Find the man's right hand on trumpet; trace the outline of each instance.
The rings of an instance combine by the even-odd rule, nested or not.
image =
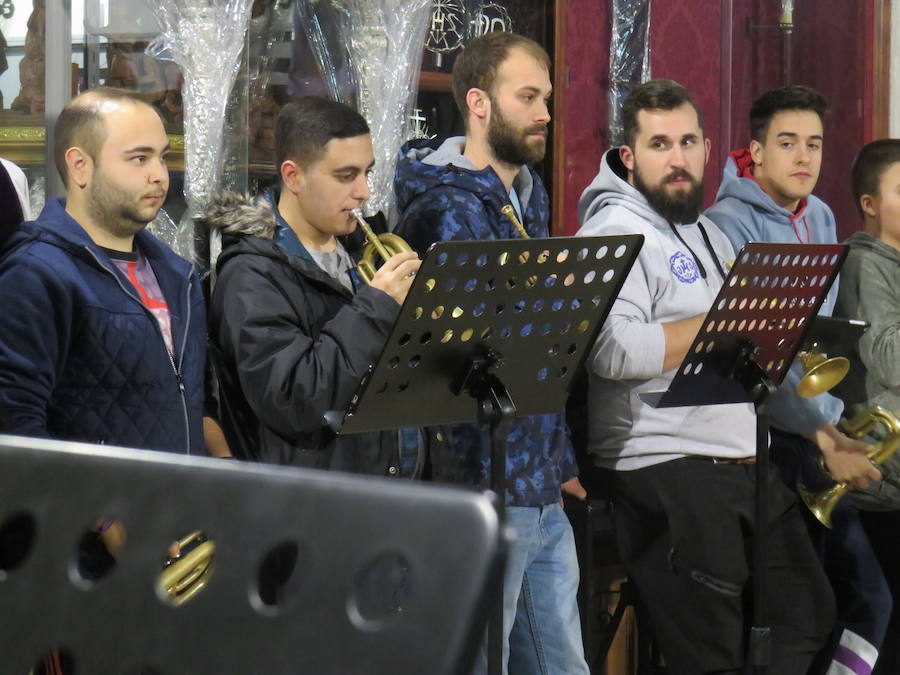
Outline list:
[[[371,280],[370,285],[386,293],[398,303],[403,304],[416,273],[422,263],[414,251],[404,251],[392,256],[378,268]]]

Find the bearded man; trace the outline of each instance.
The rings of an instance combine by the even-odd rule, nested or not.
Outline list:
[[[55,162],[66,187],[66,199],[49,200],[37,220],[21,225],[6,243],[0,262],[0,302],[5,314],[0,326],[0,407],[5,417],[3,433],[185,453],[203,450],[205,319],[201,286],[190,264],[144,230],[165,201],[169,183],[166,161],[170,143],[156,110],[126,91],[100,87],[78,96],[63,109],[55,125]]]
[[[551,91],[548,54],[532,40],[500,31],[472,40],[455,60],[452,78],[454,97],[466,123],[466,136],[439,141],[413,141],[402,148],[394,186],[402,214],[396,230],[421,254],[435,241],[548,237],[549,200],[542,183],[530,166],[544,158],[549,119],[548,101]],[[510,547],[504,583],[503,632],[504,673],[577,675],[589,673],[584,658],[576,596],[579,574],[572,529],[560,505],[561,488],[583,496],[563,413],[516,418],[507,439],[506,488],[506,515],[518,535]],[[433,479],[483,489],[490,487],[490,441],[477,425],[461,424],[429,429],[428,437]],[[509,204],[516,210],[516,223],[500,211]]]
[[[645,241],[589,357],[589,455],[612,491],[619,553],[649,615],[671,673],[744,673],[749,628],[750,542],[755,523],[755,413],[750,403],[654,409],[640,400],[639,393],[667,389],[725,279],[728,262],[735,257],[730,241],[712,222],[700,215],[704,171],[710,148],[699,109],[685,88],[670,80],[652,80],[633,89],[622,108],[625,145],[606,152],[600,172],[580,198],[581,235],[641,233]],[[773,467],[768,478],[768,614],[772,630],[770,673],[803,673],[827,637],[834,614],[834,598],[811,545],[795,501]]]

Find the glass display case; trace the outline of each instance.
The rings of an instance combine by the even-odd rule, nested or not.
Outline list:
[[[45,100],[48,82],[72,81],[67,97],[99,84],[131,89],[160,112],[173,149],[170,162],[172,184],[165,208],[176,222],[186,208],[183,192],[184,146],[184,74],[177,63],[151,56],[147,48],[162,30],[152,0],[17,0],[9,16],[0,18],[0,70],[0,105],[0,154],[22,166],[32,186],[32,207],[40,209],[47,194],[59,194],[60,183],[47,180],[47,118]],[[237,79],[229,97],[224,142],[224,171],[220,186],[256,192],[274,182],[274,122],[282,105],[296,95],[336,96],[355,106],[359,101],[358,80],[347,43],[347,14],[355,9],[352,0],[255,0],[252,7]],[[532,37],[552,51],[553,8],[542,0],[436,0],[429,6],[424,38],[415,52],[421,55],[417,97],[405,125],[404,138],[462,133],[462,120],[450,93],[450,72],[457,53],[468,40],[487,31],[510,30]],[[64,13],[68,4],[71,18],[69,48],[57,59],[47,52],[47,28]],[[58,75],[68,68],[67,79]]]

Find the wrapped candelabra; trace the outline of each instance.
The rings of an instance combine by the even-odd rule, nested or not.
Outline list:
[[[148,54],[162,60],[171,60],[179,66],[184,78],[183,86],[185,167],[184,190],[188,208],[177,230],[176,241],[170,243],[180,255],[192,259],[194,250],[193,220],[202,210],[218,187],[222,172],[222,147],[227,103],[240,63],[240,58],[249,21],[252,0],[157,0],[152,8],[162,31],[147,47]]]
[[[392,184],[397,151],[410,134],[409,120],[415,98],[422,48],[430,16],[431,0],[408,0],[400,4],[393,0],[331,0],[331,6],[338,11],[341,42],[351,65],[357,93],[357,109],[366,119],[371,129],[376,166],[370,177],[371,198],[364,207],[367,215],[382,211],[390,221],[394,217]],[[334,64],[344,60],[328,56],[327,50],[323,48],[320,29],[314,22],[318,0],[298,0],[305,29],[321,72],[326,82],[335,82]],[[336,88],[331,87],[332,96],[338,98]]]
[[[635,86],[650,79],[650,41],[649,37],[650,17],[650,0],[612,0],[612,32],[610,49],[609,130],[611,145],[618,145],[624,142],[620,112],[622,103]]]

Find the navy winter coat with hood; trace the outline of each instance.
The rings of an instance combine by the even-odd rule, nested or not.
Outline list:
[[[479,171],[463,156],[464,136],[444,140],[420,140],[408,142],[400,151],[394,186],[401,219],[394,231],[407,240],[421,256],[433,242],[452,240],[517,239],[519,235],[509,219],[501,213],[501,207],[511,204],[510,197],[498,175],[489,167]],[[573,452],[562,413],[516,418],[507,440],[507,504],[514,506],[539,506],[559,501],[561,483],[577,475]],[[487,433],[471,423],[429,429],[429,448],[435,480],[483,488],[489,487],[490,467],[490,442]],[[523,208],[522,223],[530,237],[548,237],[549,200],[540,179],[532,170],[522,167],[513,184]]]

